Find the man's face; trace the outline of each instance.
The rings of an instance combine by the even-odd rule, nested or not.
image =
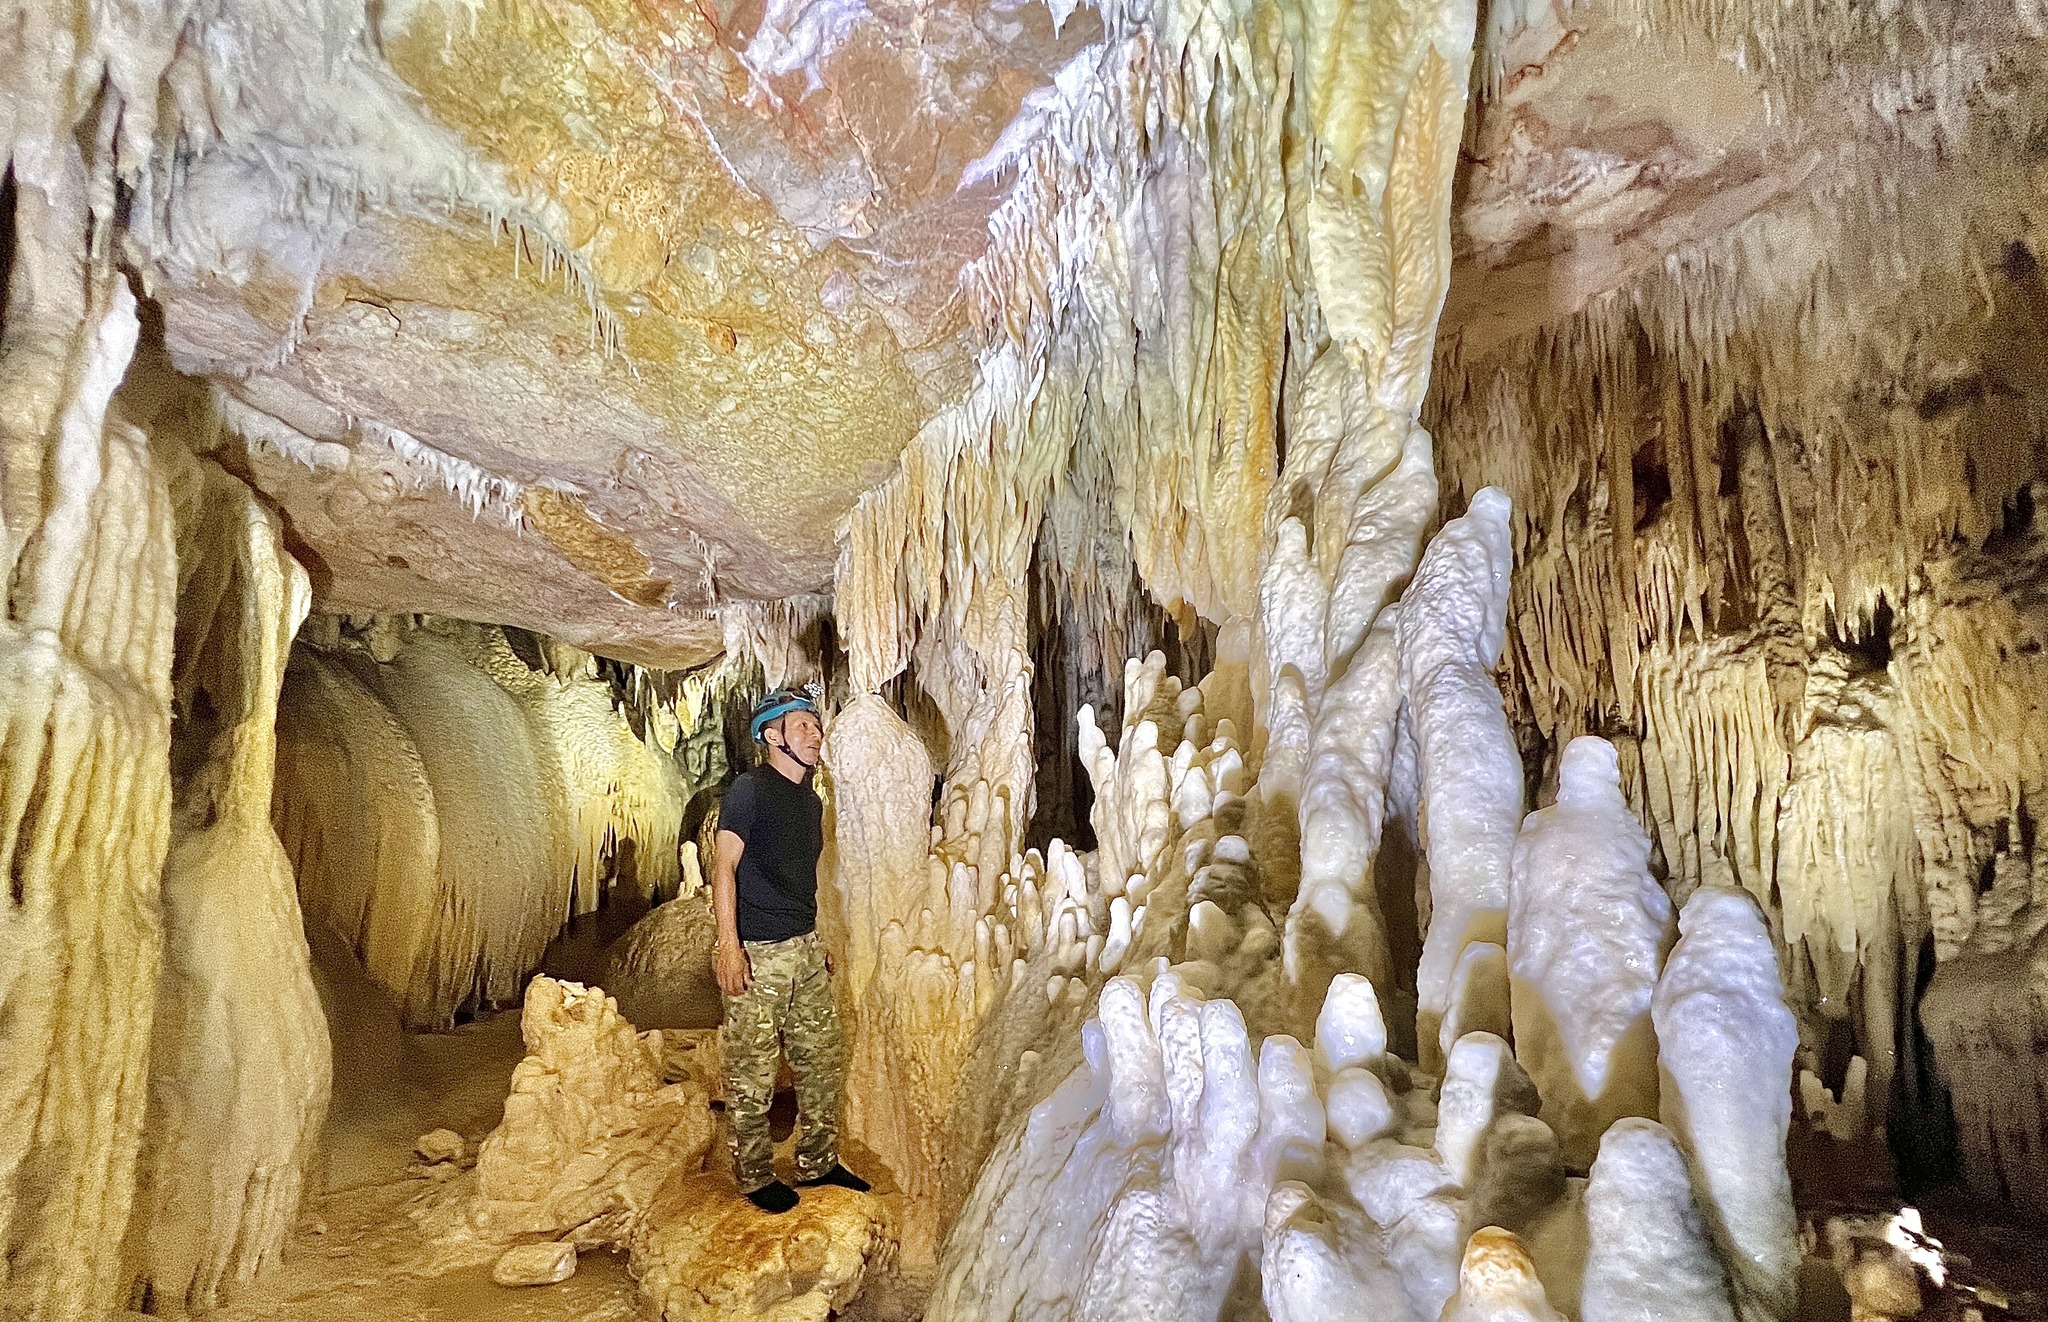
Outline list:
[[[818,762],[822,741],[822,727],[817,717],[810,712],[798,711],[789,714],[779,722],[783,747],[802,764],[810,767]]]

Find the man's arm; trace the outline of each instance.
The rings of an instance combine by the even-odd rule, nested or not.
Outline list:
[[[721,829],[717,835],[713,883],[714,908],[717,930],[714,964],[715,977],[722,993],[729,996],[739,995],[750,983],[750,966],[738,933],[736,870],[746,842],[736,833]]]

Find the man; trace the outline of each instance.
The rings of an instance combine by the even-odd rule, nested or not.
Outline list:
[[[777,690],[756,704],[749,727],[754,740],[766,749],[763,763],[735,780],[721,804],[713,883],[717,931],[715,976],[725,1001],[721,1042],[735,1173],[741,1189],[763,1211],[779,1214],[797,1205],[799,1194],[775,1177],[768,1114],[779,1057],[785,1051],[797,1077],[800,1129],[795,1169],[799,1186],[833,1184],[864,1192],[870,1185],[841,1165],[836,1154],[837,1118],[846,1056],[831,987],[829,960],[816,933],[816,865],[822,849],[822,804],[808,781],[819,760],[823,732],[816,704],[800,691]]]

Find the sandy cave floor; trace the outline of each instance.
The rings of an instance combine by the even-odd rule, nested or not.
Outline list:
[[[329,1126],[329,1179],[327,1191],[309,1198],[283,1261],[275,1270],[231,1293],[228,1304],[208,1317],[228,1322],[467,1322],[486,1318],[512,1322],[653,1322],[620,1253],[582,1254],[575,1277],[554,1287],[515,1289],[494,1285],[486,1265],[427,1275],[425,1247],[410,1213],[435,1192],[452,1167],[424,1168],[410,1150],[418,1135],[441,1126],[462,1133],[472,1149],[499,1120],[510,1073],[523,1054],[516,1011],[473,1022],[452,1033],[411,1036],[404,1043],[403,1068],[368,1088],[337,1078],[337,1104]]]

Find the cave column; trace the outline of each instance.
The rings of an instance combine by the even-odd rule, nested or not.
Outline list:
[[[75,152],[27,166],[15,153],[18,202],[7,315],[0,351],[0,447],[4,447],[8,611],[0,626],[0,857],[8,880],[0,901],[0,1314],[22,1320],[101,1318],[123,1302],[119,1257],[132,1203],[162,941],[158,886],[168,841],[170,682],[177,583],[172,502],[144,435],[109,409],[139,335],[135,301],[123,276],[90,261],[84,165]]]
[[[181,577],[173,739],[181,774],[163,883],[165,954],[155,1030],[135,1273],[149,1282],[153,1297],[197,1310],[213,1306],[224,1281],[248,1278],[277,1255],[289,1233],[326,1114],[331,1077],[328,1033],[313,979],[292,865],[270,821],[278,699],[289,645],[311,602],[307,575],[282,547],[279,521],[245,486],[211,463],[165,446],[177,496]]]

